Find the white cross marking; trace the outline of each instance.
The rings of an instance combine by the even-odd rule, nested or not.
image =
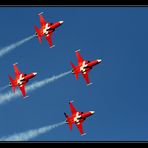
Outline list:
[[[77,111],[75,118],[74,116],[74,121],[77,123],[79,123],[79,118],[82,116],[78,115],[78,113]]]
[[[23,80],[22,73],[17,81],[17,84],[21,85],[23,82],[20,80]]]
[[[44,30],[43,28],[43,32],[46,36],[48,33],[48,29],[50,29],[50,27],[48,27],[48,23],[46,23]]]
[[[84,68],[88,65],[85,64],[85,61],[83,61],[81,68],[80,66],[80,71],[84,72],[85,75],[86,72],[85,71],[86,69]]]

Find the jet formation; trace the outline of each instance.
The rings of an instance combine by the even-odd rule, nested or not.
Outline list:
[[[72,74],[74,74],[76,78],[77,81],[79,73],[81,73],[86,83],[86,85],[88,85],[92,84],[90,81],[89,77],[89,73],[94,66],[101,63],[102,60],[101,59],[97,59],[92,61],[86,60],[83,59],[80,53],[80,49],[75,51],[78,65],[76,67],[71,61],[70,63],[72,67]],[[35,24],[34,27],[36,32],[35,33],[35,34],[41,44],[43,35],[46,39],[51,49],[54,46],[52,42],[52,37],[53,33],[59,26],[63,24],[64,21],[60,21],[53,23],[47,22],[44,18],[42,14],[44,13],[42,12],[38,14],[41,27],[39,29]],[[86,134],[83,129],[83,123],[86,119],[88,117],[94,114],[96,112],[92,111],[84,112],[77,111],[73,104],[72,105],[72,101],[69,102],[69,103],[71,114],[71,116],[65,113],[64,114],[66,118],[66,122],[69,126],[69,127],[72,132],[72,127],[74,123],[77,127],[81,135],[85,135]],[[12,87],[13,92],[15,93],[16,87],[18,86],[21,92],[23,97],[25,98],[27,97],[26,94],[25,87],[29,80],[36,76],[38,74],[35,72],[28,74],[20,72],[17,66],[17,63],[13,64],[13,65],[15,76],[14,80],[10,75],[8,76],[10,81],[9,86]]]

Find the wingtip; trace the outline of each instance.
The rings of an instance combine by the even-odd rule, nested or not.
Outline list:
[[[88,86],[93,84],[94,83],[90,83],[88,84],[86,85]]]
[[[85,134],[87,133],[83,133],[83,134],[80,135],[82,136],[87,135]]]
[[[76,52],[80,51],[80,49],[79,49],[74,52]]]
[[[74,100],[70,100],[72,101],[69,101],[69,104],[73,102],[74,102]]]
[[[56,45],[52,45],[52,46],[49,47],[51,48],[56,47],[54,46]]]
[[[12,65],[17,65],[19,63],[17,62]]]
[[[30,96],[24,96],[23,98],[25,99],[29,97]]]
[[[45,12],[42,12],[38,13],[38,15],[40,15],[44,13]]]

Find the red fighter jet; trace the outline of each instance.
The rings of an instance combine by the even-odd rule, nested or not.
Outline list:
[[[84,60],[81,56],[79,52],[81,50],[76,50],[78,51],[74,51],[76,52],[76,56],[78,61],[78,66],[75,66],[71,61],[71,65],[73,69],[72,68],[72,73],[75,74],[76,79],[78,80],[78,74],[81,72],[85,80],[87,85],[93,84],[92,83],[91,84],[88,76],[88,72],[92,69],[93,65],[94,67],[97,63],[98,64],[103,60],[99,59],[95,60],[90,62],[91,61]]]
[[[60,26],[62,24],[63,24],[64,21],[60,21],[55,23],[52,23],[46,22],[42,15],[43,12],[42,12],[38,14],[40,19],[41,28],[40,29],[36,28],[38,27],[34,25],[34,27],[36,31],[36,33],[35,33],[38,38],[40,43],[42,42],[42,36],[46,36],[45,37],[48,42],[50,46],[50,48],[54,47],[55,45],[52,44],[52,39],[51,37],[56,28]]]
[[[72,101],[69,102],[70,108],[72,115],[71,117],[69,116],[65,113],[64,114],[66,118],[66,122],[69,126],[69,127],[72,132],[72,125],[75,124],[76,124],[77,127],[81,135],[85,135],[87,133],[84,133],[82,125],[85,119],[90,116],[94,114],[94,111],[84,112],[80,112],[76,110],[72,103]]]
[[[29,80],[30,79],[36,76],[37,73],[36,72],[28,74],[21,73],[17,67],[16,65],[18,63],[15,63],[14,65],[13,63],[14,69],[14,70],[16,78],[14,79],[9,75],[10,82],[10,86],[11,86],[13,91],[15,92],[16,87],[17,85],[20,89],[24,98],[28,96],[26,96],[25,86],[26,84]]]

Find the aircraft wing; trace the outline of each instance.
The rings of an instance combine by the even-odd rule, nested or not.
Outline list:
[[[20,75],[21,73],[17,67],[16,64],[13,64],[14,68],[14,70],[16,77]]]
[[[82,123],[77,123],[76,125],[81,135],[85,134],[84,133],[82,125]]]
[[[85,80],[87,85],[90,84],[89,75],[88,77],[88,72],[84,72],[86,73],[82,73],[83,76]]]
[[[40,22],[41,26],[45,26],[46,25],[46,21],[45,20],[41,14],[39,14]]]
[[[70,104],[70,109],[72,114],[75,114],[77,112],[75,108],[72,103],[73,102],[68,103]]]
[[[82,63],[84,61],[79,52],[79,50],[76,51],[76,55],[78,62],[78,63]]]
[[[21,91],[23,96],[25,97],[26,96],[25,85],[24,83],[23,85],[19,86],[19,87]]]
[[[52,33],[50,33],[46,36],[45,37],[48,42],[51,48],[53,46],[52,41],[52,37],[51,39]]]

